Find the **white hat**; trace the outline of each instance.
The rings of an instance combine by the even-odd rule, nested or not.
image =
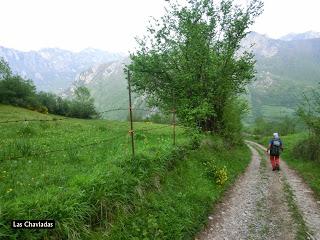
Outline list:
[[[273,133],[274,138],[279,138],[279,137],[278,133]]]

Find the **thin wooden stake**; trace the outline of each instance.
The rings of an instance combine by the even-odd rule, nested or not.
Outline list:
[[[132,153],[132,157],[135,157],[134,139],[134,137],[133,123],[132,114],[132,108],[131,91],[130,74],[129,69],[128,71],[128,83],[129,99],[129,105],[130,121],[130,130],[129,132],[131,136]]]
[[[176,111],[177,110],[173,109],[173,144],[175,147],[176,143]]]
[[[100,201],[100,228],[102,228],[102,220],[103,212],[102,201]]]
[[[173,108],[172,112],[173,116],[172,116],[173,132],[173,144],[175,147],[176,143],[176,116],[175,101],[175,96],[173,93]]]

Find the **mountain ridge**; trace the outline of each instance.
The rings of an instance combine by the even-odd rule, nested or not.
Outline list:
[[[9,48],[1,47],[0,45],[0,57],[3,57],[9,64],[13,72],[17,73],[25,77],[33,80],[38,90],[60,92],[68,88],[72,83],[79,73],[96,64],[105,63],[117,60],[123,57],[120,53],[113,53],[96,49],[88,48],[78,52],[74,52],[58,48],[44,48],[37,51],[32,50],[30,51],[21,51]]]
[[[273,39],[261,34],[252,32],[242,43],[244,49],[254,44],[253,49],[253,53],[255,54],[257,75],[256,80],[249,85],[248,90],[248,97],[251,108],[251,120],[258,116],[262,116],[272,118],[274,114],[269,112],[284,112],[284,114],[292,114],[300,100],[303,91],[307,91],[317,84],[320,73],[320,39],[306,39],[298,41],[285,41],[278,39]],[[110,65],[103,65],[97,66],[79,77],[75,83],[86,86],[90,89],[99,109],[107,109],[120,106],[116,104],[120,102],[122,107],[128,107],[127,98],[126,81],[122,69],[119,64],[114,63],[115,68],[111,69]],[[108,100],[103,93],[105,91],[109,93]],[[122,98],[118,95],[122,92]],[[127,64],[130,59],[126,59]],[[117,88],[117,93],[113,92]],[[116,72],[120,73],[117,76]],[[114,93],[114,98],[111,97]]]
[[[10,65],[16,64],[14,71],[19,70],[21,75],[28,75],[24,68],[30,67],[31,76],[39,90],[59,90],[65,95],[70,96],[75,86],[81,85],[89,88],[96,101],[97,108],[102,111],[112,108],[127,108],[127,85],[123,70],[124,65],[129,63],[129,57],[119,54],[107,53],[98,49],[87,48],[76,53],[67,50],[46,48],[38,51],[31,51],[27,53],[33,56],[25,56],[18,51],[11,50],[6,53],[7,59]],[[269,116],[270,108],[288,109],[287,113],[292,113],[300,100],[303,91],[307,91],[320,81],[320,38],[312,38],[316,34],[306,34],[302,40],[289,40],[275,39],[252,31],[242,42],[242,50],[253,46],[252,50],[255,55],[257,72],[256,79],[248,88],[249,92],[248,98],[252,109],[252,116]],[[145,96],[141,97],[135,96],[138,105],[144,105]],[[0,46],[0,58],[3,54],[4,48]],[[125,114],[119,114],[117,118],[125,118]],[[49,84],[58,84],[53,87]]]
[[[309,39],[320,38],[320,34],[319,32],[311,31],[306,31],[308,32],[298,33],[290,33],[283,36],[278,39],[285,41],[303,40]]]

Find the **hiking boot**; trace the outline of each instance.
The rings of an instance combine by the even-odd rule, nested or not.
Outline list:
[[[277,164],[276,168],[279,172],[280,170],[280,166],[278,165]]]
[[[276,169],[276,167],[274,167],[273,166],[272,171],[275,171]]]

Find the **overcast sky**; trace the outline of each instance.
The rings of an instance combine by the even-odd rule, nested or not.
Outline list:
[[[92,47],[110,51],[125,52],[132,50],[135,44],[134,36],[142,34],[147,26],[150,16],[159,17],[163,14],[164,0],[0,0],[0,46],[14,48],[20,50],[36,50],[46,47],[57,47],[74,51],[78,51],[88,47]],[[311,30],[320,32],[320,0],[265,0],[265,11],[258,19],[252,30],[277,38],[291,32],[303,32]]]

